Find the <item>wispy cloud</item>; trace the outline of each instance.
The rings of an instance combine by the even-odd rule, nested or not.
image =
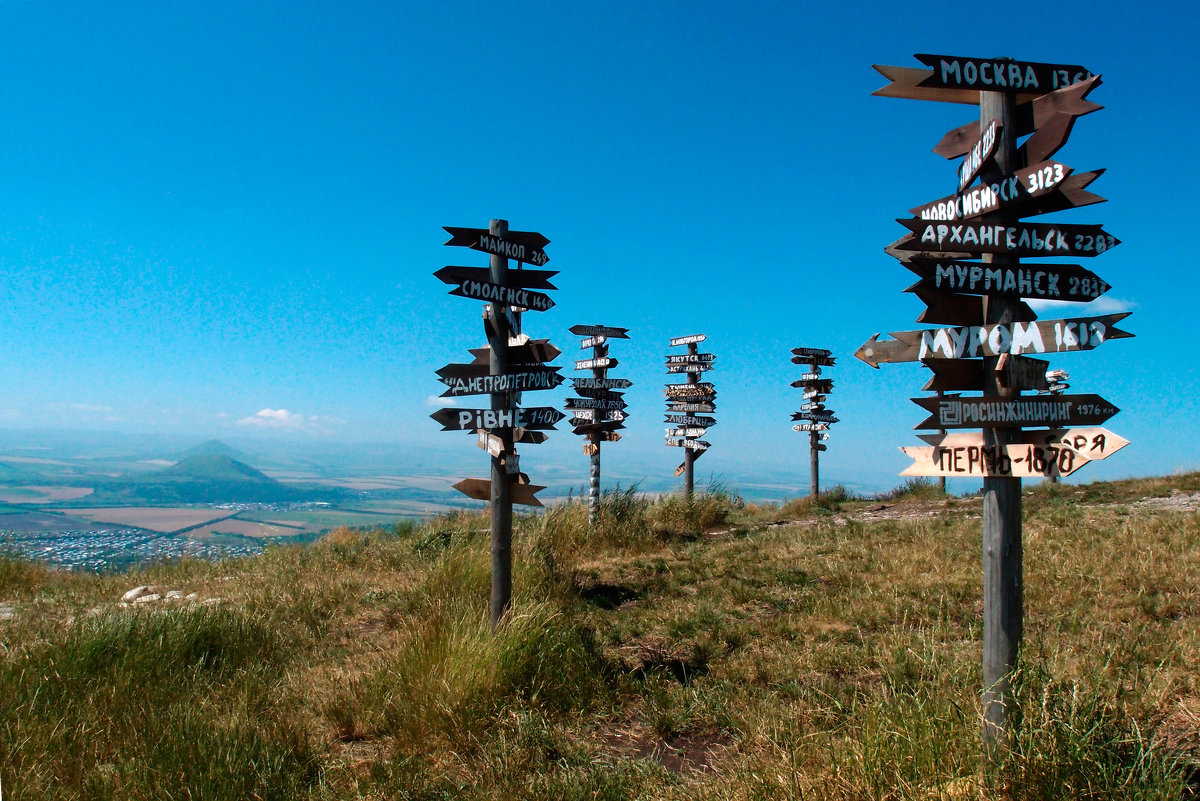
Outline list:
[[[1137,304],[1131,300],[1104,295],[1085,304],[1081,304],[1073,302],[1031,299],[1027,301],[1030,307],[1041,316],[1066,317],[1085,317],[1133,311]]]
[[[457,399],[450,397],[443,397],[436,395],[429,395],[425,401],[425,405],[430,407],[457,406]]]
[[[328,417],[322,417],[291,412],[285,409],[264,408],[255,414],[236,421],[238,425],[277,430],[302,431],[316,433],[331,433],[333,426],[342,425],[346,422],[338,418]]]

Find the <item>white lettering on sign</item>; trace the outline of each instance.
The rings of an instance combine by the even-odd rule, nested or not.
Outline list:
[[[460,291],[469,298],[505,304],[531,310],[544,311],[554,305],[552,300],[546,295],[525,289],[504,286],[487,281],[482,281],[467,279],[460,283]]]
[[[1031,252],[1092,254],[1104,252],[1119,243],[1115,238],[1103,232],[1097,235],[1077,234],[1072,239],[1070,232],[1049,226],[1010,226],[986,224],[929,224],[923,230],[920,237],[921,244],[974,246],[1004,250],[1023,250]]]
[[[1024,423],[1048,425],[1070,421],[1073,402],[1025,399],[1018,401],[974,401],[957,399],[952,401],[945,401],[939,404],[938,423],[945,427],[957,427],[965,425],[995,423]]]
[[[960,192],[974,179],[984,164],[991,156],[995,148],[998,126],[997,121],[993,120],[980,138],[971,149],[959,167],[959,181],[958,188]]]
[[[701,334],[680,337],[669,339],[669,346],[676,346],[702,342],[706,340],[706,335]]]
[[[450,388],[445,395],[451,396],[474,394],[484,394],[513,391],[552,389],[562,382],[561,376],[550,370],[525,373],[481,376],[469,378],[449,378],[441,380]]]
[[[943,83],[972,87],[978,84],[991,87],[1022,89],[1038,89],[1039,85],[1036,73],[1031,65],[1026,65],[1023,71],[1020,64],[1008,62],[978,62],[967,60],[952,59],[940,61],[940,76]]]

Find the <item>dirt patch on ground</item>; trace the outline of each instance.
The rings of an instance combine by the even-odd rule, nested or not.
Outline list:
[[[689,732],[662,738],[647,730],[623,732],[611,732],[601,735],[600,739],[606,749],[618,756],[655,760],[670,772],[678,774],[694,774],[711,772],[720,756],[732,747],[732,738],[725,732]]]
[[[1191,512],[1200,510],[1200,492],[1187,493],[1179,490],[1173,490],[1168,497],[1149,498],[1133,503],[1130,507],[1159,511],[1170,511]]]

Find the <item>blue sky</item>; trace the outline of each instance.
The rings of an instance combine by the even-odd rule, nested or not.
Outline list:
[[[450,296],[431,273],[447,264],[486,265],[484,255],[443,246],[442,225],[483,226],[494,216],[548,236],[558,306],[525,324],[563,349],[562,365],[579,354],[567,327],[591,322],[630,327],[633,339],[614,345],[618,374],[634,379],[627,438],[604,451],[613,475],[669,475],[680,453],[662,446],[662,369],[667,337],[705,332],[720,396],[712,450],[697,468],[734,481],[752,474],[807,488],[807,451],[788,419],[800,402],[788,351],[799,345],[831,348],[838,357],[830,405],[840,416],[822,463],[823,482],[892,487],[923,412],[911,403],[928,374],[916,364],[867,368],[851,354],[871,333],[918,328],[919,301],[901,292],[913,277],[881,249],[905,232],[894,218],[952,191],[956,165],[930,152],[943,133],[975,116],[973,107],[871,97],[885,82],[870,65],[921,66],[911,55],[926,52],[1082,64],[1105,78],[1091,98],[1107,108],[1080,120],[1058,159],[1080,170],[1108,169],[1091,188],[1110,202],[1042,219],[1105,225],[1123,244],[1084,265],[1113,285],[1102,307],[1135,312],[1122,326],[1137,336],[1051,361],[1071,374],[1072,391],[1099,393],[1124,410],[1107,424],[1133,444],[1078,476],[1083,480],[1195,469],[1200,412],[1194,363],[1196,197],[1187,172],[1198,143],[1189,79],[1198,15],[1193,4],[1005,4],[1008,27],[992,11],[902,8],[894,4],[518,3],[96,3],[0,0],[0,104],[6,120],[0,169],[0,427],[170,432],[208,437],[402,443],[482,471],[484,454],[427,418],[441,389],[433,371],[483,343],[478,303]],[[522,451],[522,466],[537,479],[538,464],[587,464],[566,430]],[[564,388],[536,400],[561,407]]]

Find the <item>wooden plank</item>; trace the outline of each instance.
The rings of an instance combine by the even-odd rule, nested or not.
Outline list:
[[[583,454],[590,456],[598,454],[600,451],[599,445],[589,442],[583,444],[582,449]]]
[[[604,369],[618,366],[618,359],[607,357],[600,357],[591,359],[579,360],[574,361],[574,370],[580,370]]]
[[[702,342],[706,340],[706,335],[702,334],[697,334],[674,338],[669,339],[669,346],[672,347]]]
[[[1005,353],[999,356],[995,369],[997,374],[1000,388],[1020,391],[1029,390],[1043,391],[1048,390],[1047,372],[1049,368],[1049,361]]]
[[[792,421],[808,421],[828,423],[835,423],[840,420],[832,410],[807,410],[793,413],[791,417]]]
[[[553,389],[563,382],[563,377],[559,375],[557,367],[539,367],[527,372],[469,377],[464,378],[451,376],[438,379],[449,387],[441,396],[446,397],[459,397],[468,395],[489,394],[510,391],[520,392]]]
[[[790,358],[791,363],[799,365],[811,365],[815,368],[824,367],[831,367],[835,365],[836,359],[829,357],[824,357],[802,356],[797,355]]]
[[[909,232],[884,248],[884,252],[904,263],[910,260],[917,258],[944,260],[956,260],[974,258],[976,254],[963,251],[952,252],[946,251],[925,250],[919,253],[914,252],[918,249],[911,246],[917,238]]]
[[[707,429],[704,427],[678,427],[676,428],[665,428],[666,436],[669,437],[689,439],[703,437]]]
[[[714,413],[716,408],[715,403],[709,402],[669,402],[667,406],[667,412],[702,413]]]
[[[663,422],[686,426],[711,427],[717,424],[717,420],[711,417],[681,414],[666,414]]]
[[[602,336],[608,338],[619,338],[628,339],[628,328],[606,326],[604,325],[575,325],[568,329],[571,334],[578,336],[592,336],[590,337]]]
[[[706,396],[715,396],[715,388],[713,384],[709,382],[700,382],[693,384],[668,384],[664,385],[664,395],[670,398],[678,398],[682,399]]]
[[[1030,103],[1018,106],[1015,120],[1009,124],[1014,134],[1019,137],[1033,133],[1039,128],[1048,125],[1055,115],[1062,114],[1078,117],[1100,110],[1104,107],[1086,99],[1087,95],[1102,83],[1100,76],[1094,76],[1085,80],[1037,97]],[[975,119],[946,133],[933,149],[935,153],[950,160],[966,155],[978,135],[980,120]],[[1053,154],[1048,153],[1031,161],[1041,161]]]
[[[819,402],[824,402],[827,398],[827,394],[822,392],[818,389],[814,388],[804,389],[802,393],[802,398],[807,399],[814,399]]]
[[[821,400],[816,400],[804,403],[800,406],[800,411],[825,411],[826,408],[823,403],[823,399]]]
[[[581,397],[615,400],[622,399],[625,393],[623,392],[605,389],[599,389],[582,387],[575,389],[576,394]]]
[[[974,262],[927,260],[918,258],[905,263],[906,267],[919,276],[920,280],[905,291],[921,289],[979,295],[991,294],[1034,299],[1082,302],[1089,302],[1106,293],[1111,287],[1093,272],[1078,265],[1038,264],[999,265]]]
[[[464,479],[454,484],[453,488],[475,500],[491,501],[491,481],[487,479]],[[513,481],[510,490],[512,503],[537,507],[541,507],[542,503],[533,495],[546,487]]]
[[[509,287],[491,282],[468,279],[455,286],[448,294],[475,300],[504,304],[524,310],[545,311],[553,307],[555,303],[547,294],[526,289]]]
[[[792,426],[793,430],[800,432],[827,431],[829,427],[829,423],[821,422],[804,422]]]
[[[935,374],[923,388],[927,391],[955,392],[960,391],[982,391],[984,386],[984,362],[980,359],[932,359],[922,362]],[[1048,391],[1050,385],[1047,376],[1049,362],[1028,357],[1002,354],[997,369],[999,383],[1002,388],[1018,390]]]
[[[526,429],[526,428],[514,429],[514,443],[527,444],[542,444],[548,439],[548,435],[543,431]]]
[[[916,58],[931,69],[931,74],[916,86],[923,88],[1001,92],[1016,94],[1044,94],[1084,81],[1094,75],[1083,66],[1021,61],[1009,59],[992,59],[930,54],[916,54]]]
[[[791,382],[791,387],[816,391],[823,394],[828,394],[832,389],[834,380],[826,378],[819,379],[802,379]]]
[[[705,363],[710,363],[716,360],[715,354],[707,353],[696,353],[694,354],[677,354],[673,355],[669,354],[666,357],[666,364],[672,364]]]
[[[678,466],[674,472],[674,476],[678,477],[684,474],[688,463],[686,461]],[[707,451],[703,450],[696,450],[692,452],[692,461],[693,463],[703,455]]]
[[[666,441],[666,445],[676,447],[682,447],[694,450],[705,450],[712,446],[709,442],[701,440],[686,438],[677,438],[667,437]]]
[[[619,378],[572,377],[570,379],[574,389],[578,390],[583,389],[624,389],[633,385],[629,379]]]
[[[607,342],[607,337],[603,336],[593,336],[591,337],[587,337],[581,340],[580,345],[580,349],[588,349],[597,347],[603,345]]]
[[[581,420],[593,422],[623,421],[627,418],[627,414],[623,410],[617,409],[606,410],[588,409],[570,409],[573,416],[572,425],[578,425],[574,420]]]
[[[564,400],[567,410],[586,409],[593,409],[605,411],[618,410],[624,410],[629,405],[621,399],[613,399],[577,397],[568,397]]]
[[[540,364],[554,360],[561,352],[558,348],[551,344],[548,339],[539,339],[533,340],[526,338],[526,342],[519,344],[508,344],[508,358],[511,365],[528,364]],[[474,357],[474,364],[490,364],[491,350],[490,345],[480,348],[475,348],[468,350]]]
[[[1011,444],[1020,445],[1055,446],[1072,450],[1089,460],[1104,460],[1130,443],[1122,437],[1101,426],[1064,429],[1038,430],[1020,430],[1009,433]],[[981,444],[979,433],[963,432],[931,434],[919,434],[918,438],[931,445],[946,447]]]
[[[508,231],[503,234],[493,234],[487,229],[442,226],[451,235],[451,239],[443,244],[450,246],[460,246],[501,257],[541,266],[550,261],[542,249],[550,241],[538,232]]]
[[[580,425],[573,426],[573,433],[577,435],[587,435],[589,436],[598,432],[611,431],[624,428],[623,422],[614,421],[596,422],[584,421]]]
[[[1053,256],[1094,257],[1120,244],[1119,240],[1104,231],[1101,225],[1089,225],[1054,223],[1022,223],[1004,224],[966,220],[939,222],[916,219],[899,219],[898,221],[912,232],[914,238],[897,245],[900,250],[940,250],[944,245],[971,253],[997,253],[1018,256]]]
[[[558,288],[548,280],[559,273],[556,271],[526,269],[511,269],[507,274],[505,284],[510,287],[518,288],[554,290]],[[490,269],[486,267],[473,267],[448,265],[434,273],[435,277],[447,284],[460,284],[464,281],[491,281]]]
[[[1120,410],[1096,394],[1004,398],[998,397],[963,398],[959,397],[914,398],[913,402],[930,412],[930,416],[914,427],[920,429],[1059,427],[1100,425]]]
[[[691,364],[670,364],[665,367],[668,374],[680,374],[703,373],[715,369],[715,365],[708,363],[695,363]]]
[[[958,169],[958,193],[962,191],[973,182],[980,172],[991,160],[994,155],[998,137],[998,131],[1001,127],[997,120],[992,120],[984,130],[965,156]]]
[[[980,431],[977,444],[953,446],[916,446],[900,447],[901,451],[915,461],[899,474],[905,476],[974,478],[997,477],[1007,478],[1056,477],[1069,476],[1084,466],[1089,460],[1070,449],[1049,445],[985,445]]]
[[[893,340],[878,341],[879,334],[874,335],[856,351],[855,356],[874,367],[886,361],[890,363],[942,358],[965,358],[997,356],[1007,352],[1017,355],[1068,352],[1093,349],[1109,340],[1134,336],[1116,327],[1116,323],[1128,316],[1129,312],[1110,315],[978,326],[936,328],[912,331],[892,332]]]
[[[483,430],[477,431],[477,446],[494,457],[500,457],[505,450],[503,441],[500,437]]]
[[[794,357],[808,357],[827,358],[833,356],[833,351],[821,348],[797,347],[790,350]]]
[[[912,68],[884,65],[872,65],[874,69],[891,82],[871,93],[873,96],[946,102],[970,105],[979,105],[979,91],[972,89],[951,89],[920,87],[921,82],[933,75],[933,71],[928,69]]]
[[[948,221],[970,219],[1014,207],[1024,216],[1032,213],[1025,208],[1035,199],[1062,189],[1074,169],[1057,161],[1043,161],[992,182],[986,182],[967,190],[921,205],[910,210],[916,218],[928,221]],[[1058,202],[1060,209],[1074,207],[1071,201],[1065,198]],[[1098,175],[1094,173],[1089,175],[1088,184]]]
[[[919,323],[960,326],[976,324],[984,321],[984,297],[918,288],[913,292],[927,307],[915,320]],[[1037,314],[1023,301],[1015,300],[1011,303],[1013,310],[1013,319],[1018,322],[1029,322],[1037,319]]]
[[[429,415],[443,425],[442,431],[461,430],[472,431],[482,429],[491,431],[509,428],[517,428],[542,430],[553,429],[555,424],[566,417],[563,413],[552,407],[532,407],[505,409],[468,409],[455,407],[441,409]]]

